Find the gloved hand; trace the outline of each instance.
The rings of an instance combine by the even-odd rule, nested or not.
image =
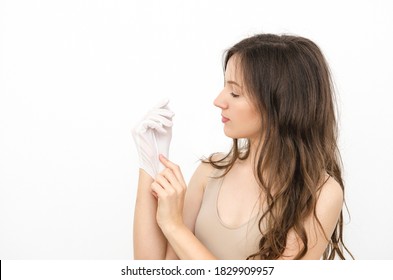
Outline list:
[[[148,112],[144,118],[133,128],[132,133],[138,151],[139,161],[139,166],[149,174],[153,178],[165,168],[159,160],[159,154],[163,154],[168,159],[170,143],[172,136],[172,118],[175,114],[168,107],[169,100],[165,99],[160,102]]]

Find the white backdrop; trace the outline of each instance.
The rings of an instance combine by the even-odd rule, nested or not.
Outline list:
[[[130,130],[151,106],[165,96],[171,100],[170,106],[176,114],[170,158],[181,166],[186,180],[190,179],[200,157],[216,151],[227,151],[232,141],[223,135],[219,109],[212,105],[223,84],[222,65],[223,51],[244,37],[262,32],[287,33],[308,37],[319,45],[329,61],[337,87],[340,116],[340,146],[345,167],[346,197],[351,217],[346,216],[346,243],[358,259],[393,259],[393,193],[392,64],[392,33],[393,23],[389,1],[269,1],[187,1],[71,0],[67,1],[35,0],[1,0],[0,8],[0,259],[132,259],[132,221],[138,170],[138,161]]]

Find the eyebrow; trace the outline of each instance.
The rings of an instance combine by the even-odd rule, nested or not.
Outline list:
[[[236,82],[231,80],[227,80],[226,83],[231,84],[233,84],[241,88],[243,87],[237,83]]]

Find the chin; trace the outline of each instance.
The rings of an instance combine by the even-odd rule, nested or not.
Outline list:
[[[227,127],[224,127],[224,134],[228,137],[234,139],[249,139],[258,138],[260,134],[260,131],[258,130],[246,130],[240,131],[238,130],[236,131],[232,129],[228,129]]]
[[[227,129],[224,128],[224,134],[228,137],[234,139],[246,138],[248,137],[243,134],[245,133],[241,133]]]

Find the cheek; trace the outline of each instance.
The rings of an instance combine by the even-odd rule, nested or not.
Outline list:
[[[258,132],[261,128],[261,119],[259,115],[257,114],[250,114],[246,116],[245,115],[243,120],[244,128],[244,129],[250,133],[254,133]]]
[[[253,134],[259,133],[262,128],[262,120],[261,115],[258,109],[257,109],[249,103],[247,109],[246,107],[243,113],[243,120],[245,124],[245,128],[247,128],[248,132],[248,133]]]
[[[233,121],[224,126],[224,131],[227,136],[234,138],[248,138],[253,137],[260,132],[261,128],[261,118],[257,111],[247,109],[249,110],[239,110],[236,115],[237,116]]]
[[[249,127],[256,127],[260,128],[261,126],[261,117],[258,111],[252,107],[249,106],[242,109],[239,113],[239,120],[244,124],[248,124]]]

